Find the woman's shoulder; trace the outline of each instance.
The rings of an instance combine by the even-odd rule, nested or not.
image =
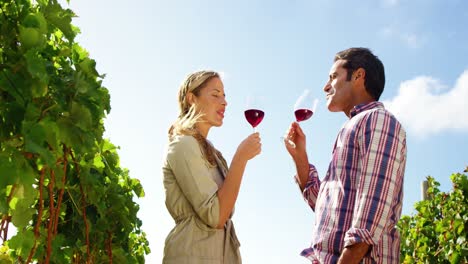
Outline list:
[[[174,136],[170,143],[173,144],[192,144],[197,143],[197,140],[191,135],[176,135],[178,136]]]
[[[168,149],[171,150],[176,150],[180,149],[193,148],[199,145],[198,144],[197,140],[192,136],[190,135],[176,135],[178,136],[174,136],[170,141],[168,145]]]

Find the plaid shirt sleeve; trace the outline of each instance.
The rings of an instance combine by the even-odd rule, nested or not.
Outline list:
[[[359,147],[362,169],[357,181],[357,189],[355,207],[351,227],[346,233],[344,241],[346,247],[350,246],[357,243],[363,242],[371,246],[371,251],[370,253],[372,257],[378,256],[381,249],[375,247],[381,239],[383,230],[389,225],[394,225],[397,220],[393,219],[399,203],[401,203],[399,194],[402,190],[403,178],[406,160],[406,135],[404,130],[396,119],[387,111],[373,111],[363,118],[357,141]]]
[[[321,182],[318,176],[318,173],[314,165],[310,164],[309,165],[309,176],[302,194],[305,200],[309,205],[311,209],[315,211],[315,207],[318,194],[320,187]],[[300,185],[298,175],[295,175],[295,180],[299,187]]]

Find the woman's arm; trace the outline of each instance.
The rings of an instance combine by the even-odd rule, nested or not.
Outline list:
[[[254,133],[245,139],[239,146],[234,156],[222,187],[218,190],[219,208],[219,221],[217,227],[219,229],[223,228],[233,209],[238,196],[243,175],[248,161],[260,153],[261,149],[260,137],[258,133]]]

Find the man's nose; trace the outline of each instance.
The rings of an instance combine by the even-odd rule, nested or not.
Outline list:
[[[325,92],[327,92],[331,89],[331,85],[330,82],[327,82],[323,88],[324,93]]]

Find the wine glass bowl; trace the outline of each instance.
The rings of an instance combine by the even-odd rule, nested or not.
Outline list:
[[[253,128],[256,128],[258,124],[260,124],[263,119],[264,115],[264,113],[262,110],[256,109],[247,109],[249,110],[245,110],[244,114],[249,124],[250,123]]]
[[[304,121],[308,119],[313,116],[313,111],[309,109],[298,109],[294,112],[296,119],[296,121],[299,122]]]
[[[302,95],[298,98],[294,106],[294,114],[297,122],[301,122],[307,120],[311,118],[315,112],[318,101],[318,99],[313,97],[310,92],[309,90],[305,90]],[[295,148],[295,143],[287,137],[283,137],[280,139]]]
[[[261,98],[257,96],[250,95],[247,98],[246,110],[244,112],[245,117],[248,123],[251,125],[255,132],[257,131],[256,129],[258,125],[262,122],[263,119],[265,114],[263,110],[259,110],[263,108],[262,107]]]

